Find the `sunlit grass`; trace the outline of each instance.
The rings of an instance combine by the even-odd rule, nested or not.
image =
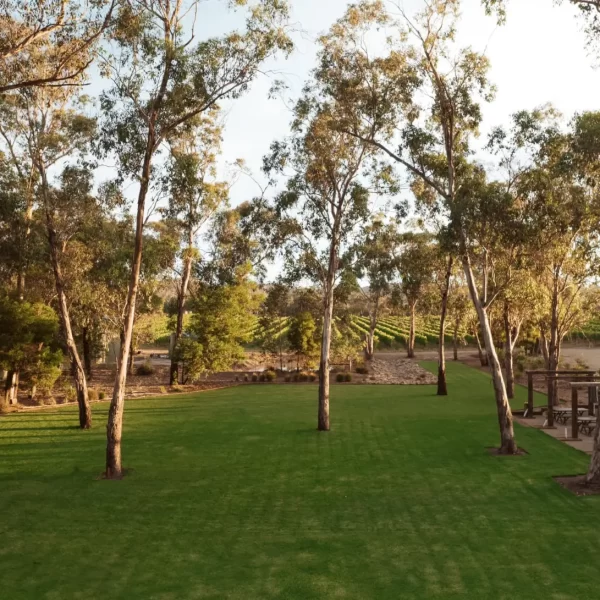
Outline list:
[[[71,408],[0,417],[0,599],[71,599],[332,599],[580,599],[596,598],[600,580],[595,558],[600,554],[599,498],[574,498],[553,482],[551,475],[584,472],[588,458],[533,429],[517,428],[518,441],[531,454],[514,458],[491,457],[484,449],[499,442],[491,384],[486,375],[453,363],[449,367],[450,398],[435,398],[433,387],[371,386],[333,386],[331,433],[316,432],[316,386],[256,385],[187,396],[128,402],[125,419],[124,464],[133,471],[121,482],[97,480],[103,468],[105,405],[95,405],[94,430],[84,433],[75,428],[76,414]],[[521,388],[515,404],[522,406],[526,393]]]

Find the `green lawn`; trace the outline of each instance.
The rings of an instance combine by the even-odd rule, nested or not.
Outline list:
[[[126,409],[124,461],[134,471],[121,482],[96,480],[103,467],[105,406],[95,405],[95,428],[90,432],[77,431],[75,410],[69,408],[0,417],[0,596],[1,600],[37,599],[169,599],[368,599],[585,600],[598,597],[600,585],[600,498],[575,498],[554,483],[551,475],[585,472],[587,457],[534,430],[517,427],[518,442],[531,454],[505,459],[488,455],[484,447],[496,445],[498,437],[490,379],[485,375],[460,365],[449,365],[450,398],[436,399],[433,387],[333,386],[331,433],[316,432],[316,386],[249,386],[188,396],[129,402]],[[517,403],[522,405],[526,390],[520,389]]]

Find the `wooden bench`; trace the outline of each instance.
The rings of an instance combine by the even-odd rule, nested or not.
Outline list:
[[[582,432],[589,436],[593,435],[594,430],[597,422],[597,417],[588,415],[586,416],[579,416],[578,419],[579,428]]]

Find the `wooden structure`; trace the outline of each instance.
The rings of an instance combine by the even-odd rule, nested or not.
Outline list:
[[[593,418],[597,411],[598,397],[598,390],[600,387],[600,381],[585,382],[579,381],[577,382],[571,382],[571,437],[577,440],[579,432],[580,421],[585,420],[586,426],[588,430],[592,429],[591,424],[599,417]],[[578,389],[588,389],[588,406],[587,404],[588,417],[580,417],[580,408],[578,398]]]
[[[547,427],[554,427],[554,413],[553,411],[555,402],[554,395],[554,385],[557,380],[565,380],[570,381],[574,380],[590,382],[594,380],[595,371],[591,370],[528,370],[526,372],[528,380],[528,405],[526,413],[526,418],[534,418],[534,392],[533,383],[534,377],[543,377],[547,380],[548,408],[548,418]]]

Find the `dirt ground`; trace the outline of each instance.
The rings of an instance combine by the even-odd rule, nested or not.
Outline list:
[[[169,362],[166,349],[148,348],[134,356],[134,370],[146,361],[151,362],[155,370],[150,376],[129,375],[127,382],[126,397],[132,398],[180,392],[199,391],[244,383],[254,375],[272,367],[280,368],[280,361],[257,352],[247,352],[244,360],[231,371],[213,374],[201,381],[194,384],[171,387],[169,383]],[[353,383],[374,384],[436,384],[436,377],[419,366],[418,361],[437,361],[437,350],[433,347],[426,350],[417,350],[416,360],[407,359],[405,351],[385,351],[376,353],[375,358],[369,365],[369,373],[364,375],[353,373]],[[89,385],[93,398],[110,399],[116,370],[115,366],[95,365]],[[563,348],[563,361],[574,363],[578,358],[584,361],[593,369],[600,369],[600,347],[575,346]],[[477,351],[472,348],[461,348],[458,354],[459,361],[485,371],[480,365]],[[68,401],[63,389],[71,386],[70,377],[66,373],[59,382],[53,395],[55,403],[62,404]],[[559,382],[559,398],[566,403],[570,400],[570,390],[568,382]],[[19,393],[19,404],[25,407],[37,406],[41,402],[29,399],[25,390]],[[296,368],[296,358],[290,354],[283,359],[284,369],[291,371]],[[535,390],[545,393],[547,384],[541,379],[535,382]],[[517,375],[517,383],[526,385],[526,375]],[[446,354],[449,362],[454,358],[450,349]],[[346,371],[346,366],[338,365],[336,371]],[[283,383],[285,375],[281,372],[277,380]]]

